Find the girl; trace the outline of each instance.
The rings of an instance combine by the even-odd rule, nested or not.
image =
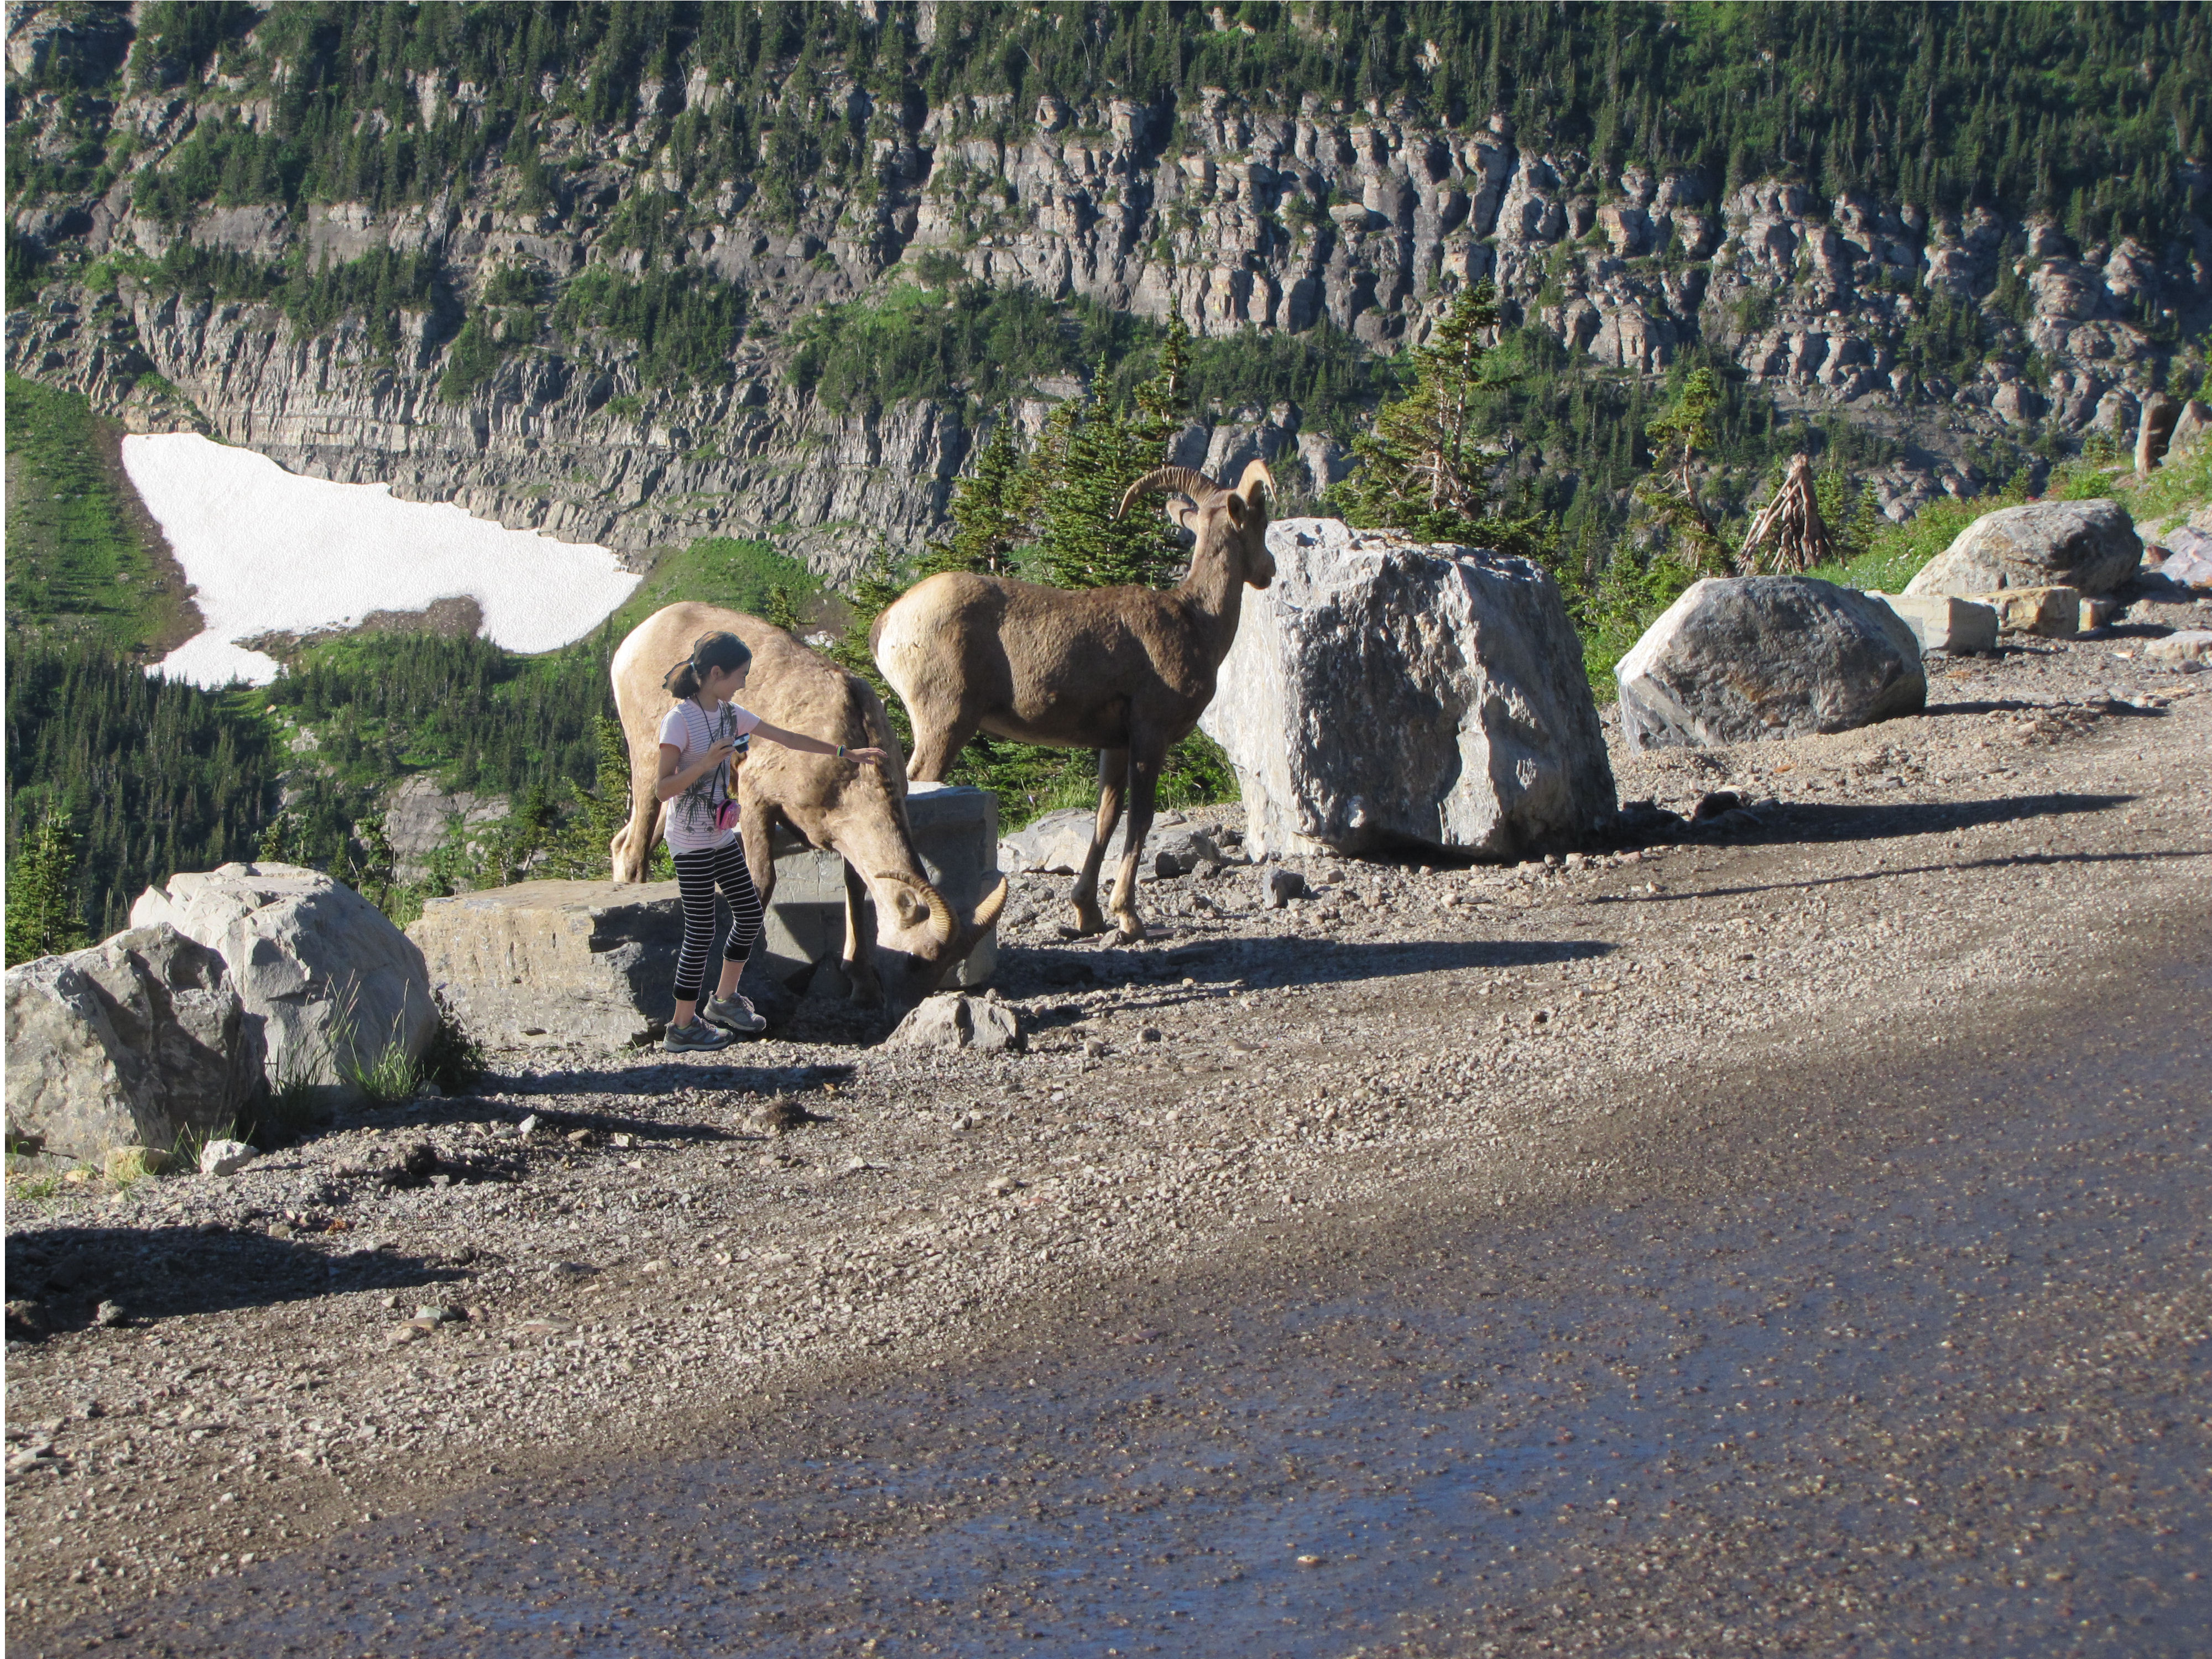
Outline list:
[[[844,746],[777,728],[729,700],[746,685],[751,653],[734,634],[716,630],[697,639],[690,658],[671,667],[663,684],[678,701],[659,726],[658,798],[667,805],[665,833],[678,874],[684,931],[675,979],[675,1010],[662,1046],[675,1052],[713,1050],[764,1029],[765,1023],[736,988],[763,923],[763,908],[745,862],[738,828],[738,807],[730,790],[733,755],[740,757],[753,735],[799,751],[872,763],[889,758],[882,748]],[[717,992],[699,1018],[698,1004],[714,927],[714,895],[718,886],[732,909],[732,926],[724,951]]]

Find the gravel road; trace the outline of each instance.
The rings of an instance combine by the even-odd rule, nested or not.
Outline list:
[[[1488,1217],[1482,1271],[1529,1307],[1534,1263],[1600,1249],[1592,1217],[1760,1166],[1780,1190],[1830,1182],[1834,1212],[1856,1208],[1862,1126],[1806,1107],[1813,1080],[1887,1074],[2039,1030],[2057,1067],[2101,1050],[2146,968],[2203,961],[2212,884],[2212,696],[2133,655],[2160,616],[2132,629],[1943,669],[1927,715],[1853,733],[1722,750],[1614,757],[1623,794],[1684,811],[1709,790],[1739,792],[1749,813],[1628,850],[1507,871],[1316,861],[1311,901],[1267,910],[1251,870],[1151,884],[1144,897],[1163,937],[1133,951],[1058,939],[1066,880],[1026,880],[1010,910],[1001,985],[1032,1034],[1024,1055],[903,1055],[859,1047],[836,1010],[810,1007],[793,1040],[682,1060],[544,1046],[501,1054],[481,1096],[351,1119],[227,1179],[183,1177],[9,1204],[8,1288],[52,1329],[9,1346],[8,1636],[32,1652],[110,1644],[214,1652],[145,1625],[191,1585],[197,1607],[378,1555],[364,1540],[475,1492],[573,1497],[664,1459],[727,1458],[905,1389],[938,1388],[1022,1355],[1077,1395],[1151,1340],[1150,1303],[1266,1323],[1255,1274],[1285,1273],[1348,1295],[1340,1273]],[[2177,1372],[2164,1422],[2202,1450],[2204,1407]],[[1678,1237],[1680,1282],[1717,1308],[1725,1280]],[[1525,1368],[1544,1364],[1538,1326],[1504,1322],[1495,1338]],[[2140,1429],[2134,1396],[2082,1407],[2098,1433]],[[2201,1339],[2203,1308],[2166,1325],[2128,1327],[2142,1346]],[[2086,1310],[2134,1294],[2114,1264],[2075,1288]],[[1884,1310],[1881,1260],[1860,1250],[1848,1293]],[[1894,1159],[1897,1200],[1958,1169]],[[1880,1401],[1910,1378],[1862,1357],[1860,1397]],[[1465,1606],[1520,1609],[1529,1583],[1509,1576]],[[1900,1280],[1897,1300],[1955,1293],[1949,1278]],[[1619,1553],[1581,1563],[1609,1581],[1636,1568]],[[1532,1432],[1564,1395],[1513,1408]],[[1663,1339],[1626,1322],[1621,1352]],[[1480,1413],[1449,1431],[1471,1455]]]

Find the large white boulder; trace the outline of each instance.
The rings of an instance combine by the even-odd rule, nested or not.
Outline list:
[[[306,1087],[313,1099],[333,1103],[360,1099],[359,1078],[396,1049],[410,1061],[421,1059],[437,1027],[438,1016],[421,951],[380,911],[345,885],[317,871],[289,865],[234,863],[210,872],[178,873],[163,888],[149,888],[132,907],[133,927],[165,923],[222,954],[249,1016],[260,1018],[270,1085]]]
[[[1711,745],[1846,730],[1924,708],[1927,686],[1918,641],[1907,623],[1884,602],[1856,591],[1807,577],[1706,578],[1692,585],[1649,629],[1616,667],[1624,733],[1633,746]]]
[[[1990,513],[1976,520],[1906,585],[1907,594],[1982,595],[2009,588],[2068,586],[2091,595],[2110,592],[2134,578],[2142,562],[2142,546],[2128,513],[2113,499],[2038,501]]]
[[[1533,562],[1463,546],[1418,544],[1394,532],[1358,532],[1334,519],[1287,519],[1267,532],[1279,571],[1268,590],[1245,592],[1241,624],[1200,726],[1222,745],[1237,770],[1247,814],[1246,848],[1255,859],[1285,855],[1317,843],[1344,853],[1420,848],[1503,859],[1580,841],[1615,811],[1614,786],[1578,640],[1552,578]]]
[[[6,1121],[9,1139],[22,1150],[100,1164],[108,1152],[121,1146],[168,1150],[185,1130],[227,1130],[244,1114],[262,1087],[259,1039],[221,955],[163,924],[133,928],[84,951],[34,959],[5,974]]]

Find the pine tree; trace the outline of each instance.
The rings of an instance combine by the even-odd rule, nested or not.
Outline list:
[[[1178,532],[1157,513],[1133,511],[1124,519],[1114,516],[1130,483],[1165,461],[1167,441],[1177,430],[1187,395],[1188,338],[1179,317],[1172,320],[1158,373],[1137,389],[1127,410],[1109,406],[1097,391],[1106,377],[1103,362],[1084,399],[1054,411],[1059,431],[1048,425],[1048,441],[1040,444],[1036,465],[1039,525],[1036,567],[1046,580],[1060,587],[1082,589],[1121,585],[1166,586],[1177,578],[1188,558]]]
[[[593,786],[587,790],[570,782],[571,810],[539,869],[550,877],[604,880],[610,871],[610,846],[615,834],[627,823],[632,809],[632,774],[625,738],[617,721],[601,714],[593,720],[598,765]]]
[[[19,857],[8,884],[5,923],[5,954],[8,965],[82,948],[87,940],[77,896],[78,839],[68,822],[57,815],[45,817]]]
[[[1537,556],[1546,549],[1548,529],[1539,518],[1504,518],[1492,510],[1490,474],[1498,458],[1482,447],[1482,400],[1490,385],[1484,335],[1500,321],[1495,287],[1487,279],[1460,295],[1425,344],[1412,352],[1414,385],[1404,397],[1378,409],[1372,430],[1352,446],[1362,465],[1332,490],[1332,499],[1348,523],[1363,527],[1398,529],[1422,540],[1466,544]]]
[[[1655,470],[1636,483],[1634,495],[1655,521],[1670,532],[1674,559],[1694,571],[1724,573],[1733,567],[1728,550],[1714,531],[1711,519],[1698,491],[1696,468],[1701,456],[1711,447],[1726,397],[1717,374],[1701,366],[1686,375],[1673,403],[1645,426],[1646,434],[1655,445]]]
[[[1027,540],[1028,523],[1026,474],[1010,410],[1001,413],[977,459],[975,473],[957,482],[948,509],[954,528],[951,538],[932,546],[919,564],[919,574],[925,577],[950,570],[1004,576],[1014,569],[1016,550]]]

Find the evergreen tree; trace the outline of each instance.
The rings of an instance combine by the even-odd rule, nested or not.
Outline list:
[[[1419,539],[1471,544],[1534,556],[1543,551],[1547,539],[1540,517],[1504,518],[1492,509],[1492,472],[1500,465],[1499,455],[1484,446],[1486,393],[1492,390],[1491,350],[1484,337],[1498,326],[1499,314],[1494,285],[1486,279],[1460,295],[1425,343],[1411,352],[1414,383],[1405,396],[1378,409],[1373,428],[1352,446],[1362,465],[1331,493],[1346,521],[1357,526],[1398,529]]]
[[[1701,365],[1685,376],[1674,400],[1644,428],[1655,446],[1654,471],[1638,482],[1634,493],[1654,521],[1668,532],[1674,559],[1699,573],[1724,573],[1734,563],[1717,533],[1698,489],[1696,468],[1716,441],[1717,423],[1725,404],[1724,388],[1717,373]]]
[[[977,459],[975,472],[957,483],[948,510],[954,529],[949,539],[933,544],[918,566],[918,574],[925,577],[950,570],[1003,576],[1013,572],[1017,550],[1027,538],[1030,501],[1026,471],[1016,439],[1012,410],[1001,413]]]
[[[44,819],[17,859],[8,884],[5,923],[5,952],[7,965],[82,948],[87,939],[78,895],[78,853],[76,835],[64,818],[52,815]]]
[[[1122,585],[1166,586],[1177,578],[1187,560],[1180,533],[1160,514],[1133,510],[1125,519],[1114,516],[1128,484],[1165,461],[1167,441],[1177,429],[1184,407],[1188,356],[1188,333],[1177,317],[1171,324],[1157,374],[1137,390],[1127,409],[1111,408],[1097,391],[1106,378],[1103,362],[1085,398],[1054,412],[1060,424],[1037,449],[1034,473],[1039,523],[1034,566],[1047,582],[1076,589]]]
[[[573,811],[562,827],[540,870],[550,877],[605,880],[610,870],[610,848],[613,836],[628,822],[632,808],[632,775],[626,743],[619,723],[602,714],[594,720],[597,761],[595,781],[589,789],[568,783]]]

